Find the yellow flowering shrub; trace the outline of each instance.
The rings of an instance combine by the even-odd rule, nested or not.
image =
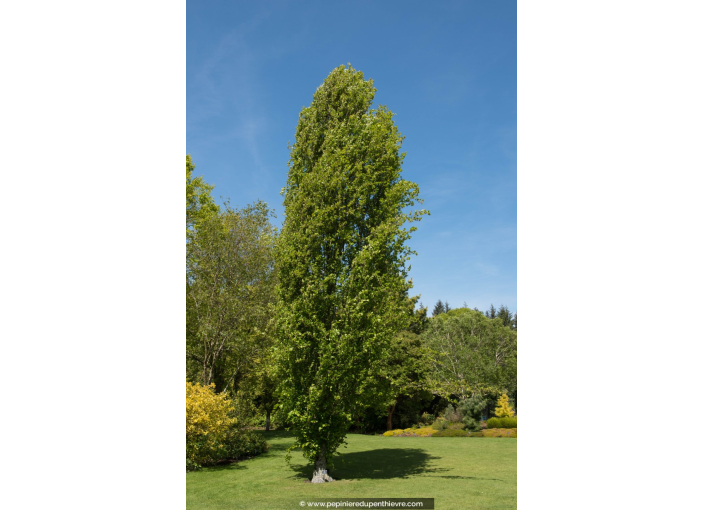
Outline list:
[[[480,431],[469,433],[470,437],[500,437],[517,438],[517,428],[498,428],[494,429],[488,429]]]
[[[402,436],[406,437],[413,436],[430,436],[435,430],[430,427],[424,427],[418,428],[397,429],[389,431],[384,432],[383,436],[389,437],[394,436]]]
[[[415,430],[414,431],[415,434],[419,436],[431,436],[434,431],[436,430],[429,426],[425,426],[427,427],[422,427]]]
[[[187,382],[186,403],[186,440],[187,466],[195,467],[217,460],[217,450],[222,449],[227,439],[230,428],[237,422],[231,415],[233,411],[232,401],[224,394],[217,394],[214,390],[214,385],[206,386]]]

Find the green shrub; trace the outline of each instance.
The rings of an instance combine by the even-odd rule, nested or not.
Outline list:
[[[435,418],[432,414],[425,412],[421,415],[420,422],[420,423],[424,425],[428,425],[432,424]]]
[[[440,430],[445,430],[448,426],[448,421],[441,417],[438,417],[433,423],[431,426],[433,429]]]
[[[245,458],[254,456],[265,452],[269,446],[262,435],[252,430],[243,429],[239,430],[232,429],[228,435],[221,453],[221,458],[229,460],[239,460]]]
[[[486,401],[482,398],[478,396],[474,396],[465,400],[458,406],[458,410],[461,416],[461,418],[468,431],[476,431],[481,429],[481,421],[482,411],[486,405]]]
[[[498,418],[494,417],[487,420],[487,429],[505,428],[508,429],[517,428],[517,418],[513,417]]]
[[[444,419],[451,423],[454,422],[459,422],[461,419],[461,415],[458,410],[456,410],[450,403],[445,410],[443,414]]]
[[[195,459],[187,457],[186,466],[187,471],[199,470],[203,466],[212,465],[220,462],[235,461],[254,456],[266,452],[269,446],[262,435],[252,430],[246,429],[239,429],[235,427],[231,427],[227,432],[221,443],[215,447],[210,446],[203,440],[191,444],[190,447],[198,451],[207,452],[207,456],[203,455]]]
[[[441,430],[433,433],[431,437],[468,437],[468,432],[464,430],[452,429],[447,429],[445,430]]]

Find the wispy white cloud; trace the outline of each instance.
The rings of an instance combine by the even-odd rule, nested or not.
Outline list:
[[[305,37],[305,29],[296,35],[270,40],[265,45],[249,43],[272,14],[270,10],[262,10],[254,17],[245,21],[222,37],[200,64],[195,64],[195,71],[191,73],[190,87],[197,90],[189,96],[194,98],[189,106],[188,124],[193,126],[207,145],[222,144],[231,141],[239,141],[248,153],[253,173],[253,180],[263,187],[269,179],[266,148],[268,141],[265,136],[275,127],[276,121],[271,114],[265,92],[263,73],[272,62],[282,58],[302,44]]]

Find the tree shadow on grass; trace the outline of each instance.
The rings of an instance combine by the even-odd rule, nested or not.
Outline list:
[[[262,435],[266,440],[273,439],[286,438],[295,439],[295,435],[291,432],[283,430],[272,430],[268,431],[258,430],[256,432]]]
[[[330,475],[337,480],[406,478],[413,476],[420,475],[429,471],[430,462],[439,457],[433,457],[423,450],[415,448],[387,448],[358,452],[345,453],[333,459],[334,468],[329,468]],[[300,477],[310,479],[313,471],[312,465],[299,465],[291,467]]]
[[[241,464],[242,460],[239,461],[222,461],[216,464],[208,466],[203,467],[202,471],[215,471],[234,470],[238,470],[247,469],[247,466]],[[248,459],[243,459],[244,460]]]
[[[437,475],[439,476],[431,475],[427,475],[425,476],[431,477],[435,477],[449,479],[483,480],[498,481],[505,481],[502,479],[488,478],[468,476],[448,475]]]

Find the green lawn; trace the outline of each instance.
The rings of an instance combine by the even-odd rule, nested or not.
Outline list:
[[[517,438],[428,438],[367,436],[348,434],[348,447],[342,449],[329,472],[336,482],[323,484],[304,483],[312,476],[312,467],[307,465],[299,450],[293,453],[290,467],[284,460],[285,450],[294,440],[288,432],[272,431],[264,434],[271,447],[267,453],[252,459],[226,466],[218,466],[187,474],[187,506],[188,510],[207,509],[300,509],[299,502],[308,498],[382,498],[386,497],[407,498],[419,497],[434,498],[436,510],[458,509],[512,509],[517,507]]]

